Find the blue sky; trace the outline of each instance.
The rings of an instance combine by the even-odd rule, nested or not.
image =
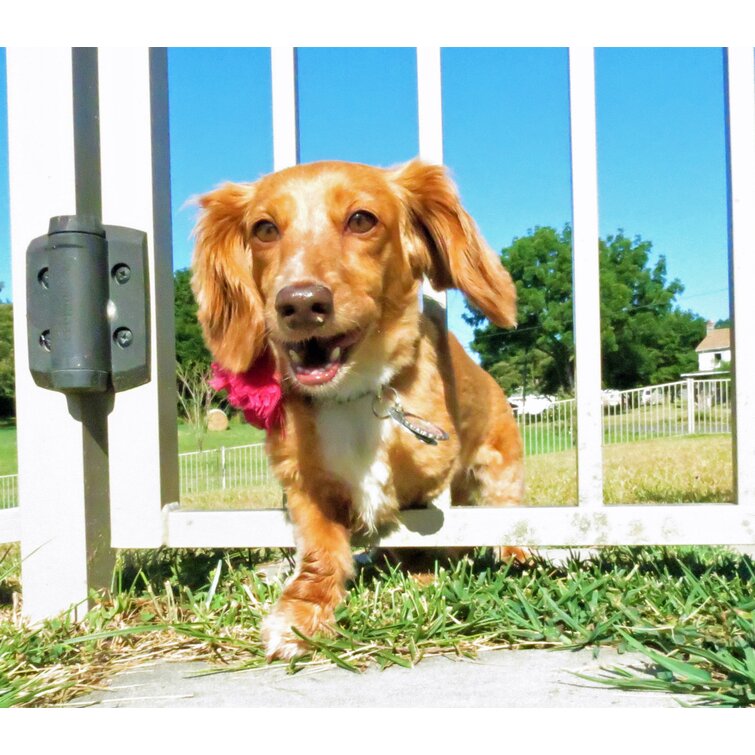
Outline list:
[[[728,316],[728,287],[723,75],[723,55],[719,48],[617,48],[596,50],[600,226],[601,237],[620,230],[653,242],[655,252],[667,256],[669,276],[681,279],[687,289],[678,304],[714,320]],[[446,48],[442,52],[445,160],[458,183],[464,202],[496,251],[536,226],[550,225],[561,228],[571,217],[569,160],[568,57],[564,48]],[[267,48],[172,48],[169,53],[175,267],[189,265],[194,209],[186,201],[225,180],[251,180],[272,169],[270,58]],[[415,57],[412,48],[301,48],[298,54],[300,149],[301,160],[344,159],[388,166],[418,154]],[[0,277],[10,294],[4,51],[0,51]],[[449,323],[466,343],[470,335],[460,316],[464,309],[460,296],[450,297]]]

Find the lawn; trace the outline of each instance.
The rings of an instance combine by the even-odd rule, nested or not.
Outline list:
[[[287,666],[289,671],[332,664],[358,672],[370,666],[411,665],[438,653],[473,656],[488,647],[565,649],[609,644],[645,653],[651,672],[650,680],[624,668],[606,672],[600,681],[615,686],[699,695],[701,705],[755,706],[755,601],[752,596],[754,569],[751,559],[720,548],[607,548],[588,560],[572,560],[560,567],[536,560],[528,565],[494,563],[489,551],[478,549],[471,558],[436,565],[432,580],[378,564],[360,568],[344,604],[338,610],[336,636],[311,638],[311,654]],[[78,624],[65,615],[31,628],[22,622],[13,593],[19,591],[18,548],[0,550],[0,706],[44,706],[65,704],[117,670],[165,658],[223,661],[228,669],[265,666],[259,635],[260,623],[281,590],[280,583],[261,576],[257,565],[284,554],[271,550],[121,552],[113,583],[115,591],[101,593],[93,610]],[[607,502],[727,501],[732,499],[731,437],[704,436],[618,444],[605,448],[605,487]],[[570,451],[527,458],[528,504],[574,503],[576,496],[575,452]],[[279,487],[199,495],[193,505],[199,508],[258,508],[281,504]],[[259,441],[260,434],[244,426],[207,437],[209,447]],[[183,448],[191,448],[187,428],[182,428]]]
[[[728,435],[685,436],[614,444],[604,446],[604,476],[606,503],[715,502],[733,501],[732,443]],[[527,504],[532,505],[574,505],[577,499],[576,452],[572,450],[529,455],[526,460]],[[280,489],[273,484],[262,488],[240,488],[182,497],[182,504],[199,509],[234,509],[279,507],[281,500]],[[227,431],[207,433],[204,437],[203,450],[245,445],[264,442],[264,432],[234,417]],[[0,475],[16,473],[16,432],[15,425],[0,425]],[[179,453],[198,450],[192,428],[181,421],[178,426]]]
[[[730,435],[688,436],[609,445],[604,448],[604,493],[606,503],[731,502],[733,497],[732,443]],[[526,460],[526,502],[532,505],[577,504],[576,451],[569,451],[531,456]]]
[[[264,442],[265,435],[263,431],[241,421],[238,417],[233,417],[228,430],[221,432],[208,432],[204,437],[203,449],[208,450],[224,446],[229,447]],[[6,423],[0,424],[0,475],[17,474],[16,438],[16,428],[15,423]],[[178,440],[179,454],[198,450],[197,442],[191,427],[183,422],[178,422]]]
[[[617,413],[605,413],[603,417],[603,440],[605,445],[638,441],[656,438],[684,437],[688,430],[688,418],[686,406],[665,405],[651,405]],[[575,448],[576,442],[576,412],[560,410],[555,414],[544,414],[538,417],[525,417],[520,420],[520,430],[527,455],[544,454]],[[694,412],[694,425],[696,432],[708,434],[727,434],[731,432],[730,412],[724,406],[717,406],[710,410]]]
[[[489,648],[562,650],[610,645],[645,653],[651,677],[637,675],[635,669],[606,670],[600,681],[617,686],[697,695],[701,705],[755,706],[755,602],[752,593],[755,566],[750,558],[719,548],[646,548],[607,548],[589,559],[571,559],[560,565],[535,559],[529,564],[495,563],[488,551],[478,550],[470,557],[438,563],[429,578],[376,562],[359,567],[344,603],[337,610],[335,636],[310,638],[310,654],[290,663],[276,663],[290,673],[334,664],[358,673],[371,666],[411,666],[432,655],[471,656]],[[92,611],[78,624],[65,615],[33,627],[24,624],[10,605],[0,609],[0,707],[64,705],[117,671],[162,660],[198,659],[221,664],[225,672],[266,666],[260,639],[260,623],[280,593],[281,580],[267,578],[258,567],[274,552],[236,551],[146,551],[121,554],[114,580],[115,592],[101,592]],[[0,551],[0,602],[15,588],[14,577],[4,573]]]
[[[604,448],[604,473],[605,499],[607,503],[732,502],[733,496],[732,450],[730,435],[716,436],[691,436],[611,445]],[[576,505],[577,495],[576,452],[571,450],[556,453],[535,455],[526,458],[526,504],[535,506],[548,505]],[[240,488],[183,496],[182,504],[190,508],[208,510],[273,508],[281,506],[281,492],[279,487],[271,485],[264,487]]]
[[[217,432],[207,432],[203,439],[202,450],[210,450],[222,447],[231,447],[263,442],[265,438],[265,432],[246,423],[236,415],[231,419],[228,430]],[[178,447],[179,453],[184,453],[200,450],[192,427],[179,420],[178,427]]]
[[[16,438],[16,429],[15,424],[5,421],[0,424],[0,475],[17,474]]]

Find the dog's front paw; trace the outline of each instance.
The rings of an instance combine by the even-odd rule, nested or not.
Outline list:
[[[262,637],[268,662],[276,659],[289,660],[304,654],[309,650],[308,644],[292,630],[293,626],[300,634],[310,637],[317,633],[330,633],[333,613],[316,604],[300,600],[284,600],[279,601],[262,625]]]

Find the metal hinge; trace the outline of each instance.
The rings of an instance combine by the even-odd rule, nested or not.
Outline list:
[[[94,217],[76,215],[51,218],[47,235],[34,239],[27,249],[27,309],[29,365],[35,383],[42,387],[67,393],[86,393],[125,390],[149,382],[150,375],[149,293],[147,267],[147,240],[145,232],[117,226],[103,225]]]

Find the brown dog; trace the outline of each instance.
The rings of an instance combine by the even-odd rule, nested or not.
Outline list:
[[[262,629],[268,657],[291,658],[305,649],[290,627],[306,635],[328,628],[352,570],[351,531],[375,529],[395,521],[399,510],[425,501],[517,505],[523,494],[522,444],[506,397],[493,379],[468,357],[456,339],[423,312],[418,292],[425,275],[437,290],[457,288],[497,326],[515,326],[516,296],[511,279],[479,234],[443,168],[414,161],[393,170],[335,161],[301,165],[262,178],[254,184],[227,184],[201,198],[202,212],[197,226],[193,283],[206,340],[219,365],[234,372],[244,372],[268,349],[272,351],[283,383],[285,412],[282,427],[267,433],[267,449],[284,489],[297,543],[297,569]]]

